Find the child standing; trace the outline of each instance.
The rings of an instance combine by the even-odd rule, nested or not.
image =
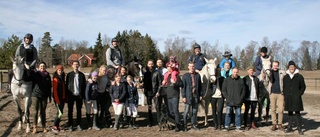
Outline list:
[[[127,83],[128,83],[127,87],[128,93],[128,97],[126,101],[127,116],[127,120],[129,125],[129,127],[136,128],[138,127],[135,124],[136,117],[138,116],[137,105],[138,107],[138,102],[139,98],[136,86],[138,85],[134,84],[133,79],[131,75],[128,75],[126,79]],[[131,116],[132,113],[132,118]]]
[[[121,82],[121,77],[120,75],[116,75],[115,77],[115,81],[114,85],[111,85],[109,92],[111,99],[114,110],[115,116],[115,120],[114,129],[117,130],[119,129],[119,122],[120,116],[122,113],[123,107],[126,100],[126,96],[127,90],[126,84]]]
[[[166,72],[164,76],[164,79],[162,83],[162,86],[167,86],[168,80],[169,75],[171,74],[171,79],[175,82],[177,81],[177,77],[179,74],[180,66],[178,62],[176,60],[176,56],[172,56],[174,55],[170,56],[170,61],[166,63],[166,67],[170,67],[172,68],[172,72],[170,73],[171,72]]]
[[[92,82],[93,83],[88,82],[86,88],[85,92],[86,106],[87,104],[86,111],[86,116],[88,124],[89,129],[91,129],[91,120],[90,116],[91,112],[91,109],[93,109],[93,114],[94,112],[93,119],[93,123],[92,127],[96,130],[100,130],[100,129],[97,125],[98,110],[97,109],[97,101],[96,101],[98,94],[98,86],[97,79],[98,75],[97,71],[95,71],[91,74]]]

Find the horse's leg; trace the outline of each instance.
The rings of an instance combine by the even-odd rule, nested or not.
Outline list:
[[[263,106],[264,100],[263,102],[264,98],[263,96],[258,103],[258,123],[261,127],[262,114]]]
[[[30,131],[30,118],[29,120],[30,112],[31,101],[30,97],[26,97],[25,100],[25,105],[26,103],[25,108],[25,117],[27,125],[26,129],[26,133],[29,133]]]
[[[205,126],[208,126],[208,111],[209,103],[208,99],[205,99]]]
[[[266,100],[267,98],[266,112],[266,123],[268,123],[269,117],[270,103],[270,98],[269,93],[267,97]]]
[[[22,131],[22,119],[23,115],[20,105],[20,99],[16,96],[18,95],[13,94],[13,99],[14,101],[17,106],[17,111],[19,115],[19,120],[17,129],[20,131],[21,129]]]

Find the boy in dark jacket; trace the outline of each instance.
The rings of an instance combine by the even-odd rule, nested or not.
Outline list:
[[[127,111],[127,122],[128,120],[129,127],[136,128],[138,127],[135,124],[136,117],[138,116],[137,105],[138,107],[138,102],[139,98],[136,86],[133,82],[133,79],[131,75],[128,75],[126,79],[127,83],[127,90],[128,90],[127,94],[126,105],[125,104]],[[131,116],[132,113],[132,118]]]

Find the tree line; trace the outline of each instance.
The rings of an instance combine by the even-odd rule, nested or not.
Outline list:
[[[221,45],[218,40],[212,44],[206,41],[199,43],[202,46],[201,51],[205,54],[207,58],[216,58],[220,61],[224,52],[229,50],[233,55],[232,57],[240,69],[245,69],[253,64],[255,59],[259,54],[260,48],[264,46],[268,48],[268,53],[274,60],[278,60],[282,69],[286,68],[287,64],[290,60],[294,60],[300,69],[307,70],[320,70],[320,44],[316,41],[301,41],[299,46],[296,50],[292,45],[292,41],[288,39],[284,39],[280,41],[270,41],[268,37],[264,37],[261,42],[251,41],[244,47],[237,46]],[[125,62],[128,63],[136,57],[141,60],[143,64],[147,64],[148,59],[155,60],[161,57],[166,63],[169,59],[169,56],[175,55],[181,66],[181,69],[187,69],[187,60],[190,55],[193,54],[193,45],[196,41],[187,41],[186,38],[174,37],[168,37],[164,42],[165,50],[161,53],[157,45],[157,41],[147,34],[143,35],[137,30],[125,30],[121,32],[120,31],[114,36],[119,40],[120,48],[125,58]],[[89,46],[89,41],[78,41],[61,38],[59,43],[52,44],[53,39],[51,37],[49,32],[45,32],[42,38],[35,39],[33,43],[38,50],[39,61],[45,61],[49,67],[60,64],[67,65],[67,58],[72,54],[81,54],[93,53],[96,59],[92,67],[95,68],[103,64],[106,64],[106,51],[110,46],[112,37],[98,33],[95,45]],[[12,64],[9,58],[14,56],[16,48],[23,42],[23,38],[20,38],[13,34],[12,36],[7,39],[0,39],[0,69],[8,69],[12,67]]]

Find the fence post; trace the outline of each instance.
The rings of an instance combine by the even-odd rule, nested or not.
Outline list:
[[[2,91],[2,87],[3,77],[3,73],[4,72],[0,71],[0,93]]]

